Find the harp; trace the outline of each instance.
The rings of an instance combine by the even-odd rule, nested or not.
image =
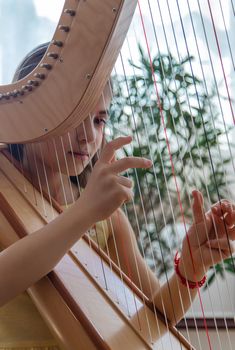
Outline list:
[[[148,39],[142,9],[143,4],[134,0],[118,1],[71,1],[66,1],[55,35],[43,59],[33,72],[18,82],[0,87],[0,118],[2,127],[0,131],[0,141],[4,143],[22,143],[42,140],[62,134],[79,125],[95,107],[108,79],[121,47],[136,7],[147,43]],[[60,344],[64,349],[114,349],[122,347],[126,349],[179,349],[191,349],[195,348],[178,331],[167,322],[166,316],[161,314],[146,297],[107,257],[92,241],[85,237],[78,242],[56,267],[53,272],[29,289],[29,294]],[[58,215],[61,209],[50,198],[45,199],[37,189],[33,189],[28,179],[15,169],[7,152],[3,151],[0,158],[1,166],[1,214],[7,236],[1,238],[7,244],[41,227]],[[225,335],[228,349],[232,349],[232,330],[234,326],[233,318],[222,317],[219,322],[224,323]],[[169,21],[172,14],[167,1],[162,5],[148,1],[147,13],[150,19],[153,14],[151,7],[155,9],[161,21],[163,8],[168,11]],[[198,328],[197,319],[193,317],[192,322],[196,330],[196,346],[201,346],[200,339],[202,332]],[[178,81],[183,80],[184,87],[190,88],[190,77],[178,71]],[[203,348],[212,348],[206,319],[201,318],[206,330],[204,334],[208,339]],[[147,48],[151,79],[155,81],[154,65],[156,61],[152,62],[150,50]],[[179,14],[179,23],[184,27],[180,16],[183,6],[188,7],[189,19],[191,14],[188,1],[180,7],[176,0],[175,6]],[[218,321],[214,316],[211,320],[215,327],[216,335],[220,340]],[[119,68],[125,71],[123,56],[119,56]],[[185,320],[186,334],[190,338],[190,324]],[[158,98],[158,91],[155,91],[155,101],[161,110],[161,102]],[[79,62],[80,69],[74,71],[75,62]],[[232,100],[228,91],[228,102],[231,106],[232,114]],[[181,54],[177,50],[179,62],[183,64]],[[172,93],[167,86],[164,91],[165,95]],[[127,94],[129,89],[128,82],[124,78]],[[28,111],[34,114],[33,125]],[[188,63],[191,68],[190,55],[188,51]],[[163,76],[162,83],[168,85]],[[117,100],[117,111],[121,103]],[[162,21],[162,31],[166,30]],[[177,75],[173,72],[175,82]],[[182,28],[182,36],[186,32]],[[199,14],[201,9],[198,1]],[[86,18],[92,19],[87,23]],[[130,102],[129,109],[133,106]]]

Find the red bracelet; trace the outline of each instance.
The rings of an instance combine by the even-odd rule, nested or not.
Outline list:
[[[179,267],[180,257],[178,257],[178,251],[177,251],[174,258],[174,266],[175,272],[179,278],[181,282],[185,287],[186,285],[189,289],[193,289],[201,287],[205,284],[206,280],[206,274],[200,281],[196,282],[195,282],[185,279],[180,272]]]

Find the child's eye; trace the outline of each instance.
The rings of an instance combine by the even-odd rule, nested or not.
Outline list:
[[[106,120],[103,118],[99,117],[95,117],[94,119],[94,123],[100,126],[102,126],[106,124]]]

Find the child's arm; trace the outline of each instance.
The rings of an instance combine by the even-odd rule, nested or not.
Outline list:
[[[119,260],[123,270],[150,299],[153,300],[159,310],[167,316],[168,320],[175,324],[182,318],[190,306],[197,293],[197,289],[189,289],[181,283],[177,275],[174,273],[167,283],[161,286],[156,276],[147,266],[138,249],[133,231],[129,222],[122,211],[118,210],[115,214],[112,215],[110,226],[114,236],[109,242],[109,250],[113,259],[117,262]],[[204,214],[202,197],[200,193],[195,191],[193,194],[194,198],[193,208],[194,218],[194,223],[188,231],[188,237],[195,267],[195,273],[193,269],[192,262],[189,250],[187,237],[184,239],[180,265],[181,274],[191,281],[200,281],[210,266],[220,261],[230,255],[230,247],[232,252],[234,251],[231,242],[227,242],[226,231],[231,239],[235,239],[235,230],[232,223],[235,222],[235,213],[233,209],[226,208],[225,204],[231,208],[227,202],[223,202],[222,209],[226,219],[226,230],[224,224],[219,203],[216,204],[210,212]],[[217,230],[220,238],[215,240]],[[115,244],[117,247],[119,257],[117,258]],[[218,247],[220,244],[221,256]],[[203,256],[203,262],[201,258],[201,252]],[[217,217],[214,216],[216,211]],[[115,238],[116,244],[113,243]]]
[[[21,239],[0,253],[0,279],[1,283],[0,290],[0,307],[4,304],[26,289],[53,269],[53,268],[68,250],[84,233],[91,225],[92,221],[87,212],[83,210],[81,201],[59,216],[52,222],[41,229]]]
[[[119,209],[116,213],[112,215],[109,226],[113,234],[108,241],[108,249],[111,259],[115,261],[127,275],[149,299],[153,301],[157,307],[157,309],[167,316],[168,320],[173,324],[176,324],[182,317],[191,305],[191,300],[195,298],[196,294],[196,290],[190,290],[190,298],[187,288],[179,283],[178,277],[174,274],[169,280],[169,286],[167,282],[161,286],[156,274],[149,268],[140,253],[133,230],[125,214]],[[180,294],[183,301],[183,305],[181,305]]]
[[[129,184],[125,182],[125,178],[117,175],[120,171],[124,171],[131,167],[143,167],[150,166],[146,159],[138,158],[125,158],[118,161],[113,164],[110,161],[114,154],[115,150],[130,142],[132,138],[127,137],[116,139],[106,145],[100,159],[97,163],[86,188],[79,199],[71,207],[52,222],[36,232],[18,241],[11,246],[0,253],[0,306],[2,305],[30,286],[53,269],[53,268],[68,250],[87,230],[91,226],[96,222],[110,215],[125,201],[131,197],[131,190]]]

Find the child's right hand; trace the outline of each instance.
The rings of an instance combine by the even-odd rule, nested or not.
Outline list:
[[[106,144],[101,154],[100,158],[95,165],[86,187],[80,197],[79,201],[82,206],[91,216],[92,224],[105,219],[106,219],[125,202],[131,200],[133,195],[132,188],[132,180],[118,174],[124,172],[130,168],[148,168],[152,165],[151,161],[145,158],[135,157],[126,157],[119,160],[115,160],[115,152],[122,147],[132,141],[132,139],[129,135],[128,137],[119,137]]]

